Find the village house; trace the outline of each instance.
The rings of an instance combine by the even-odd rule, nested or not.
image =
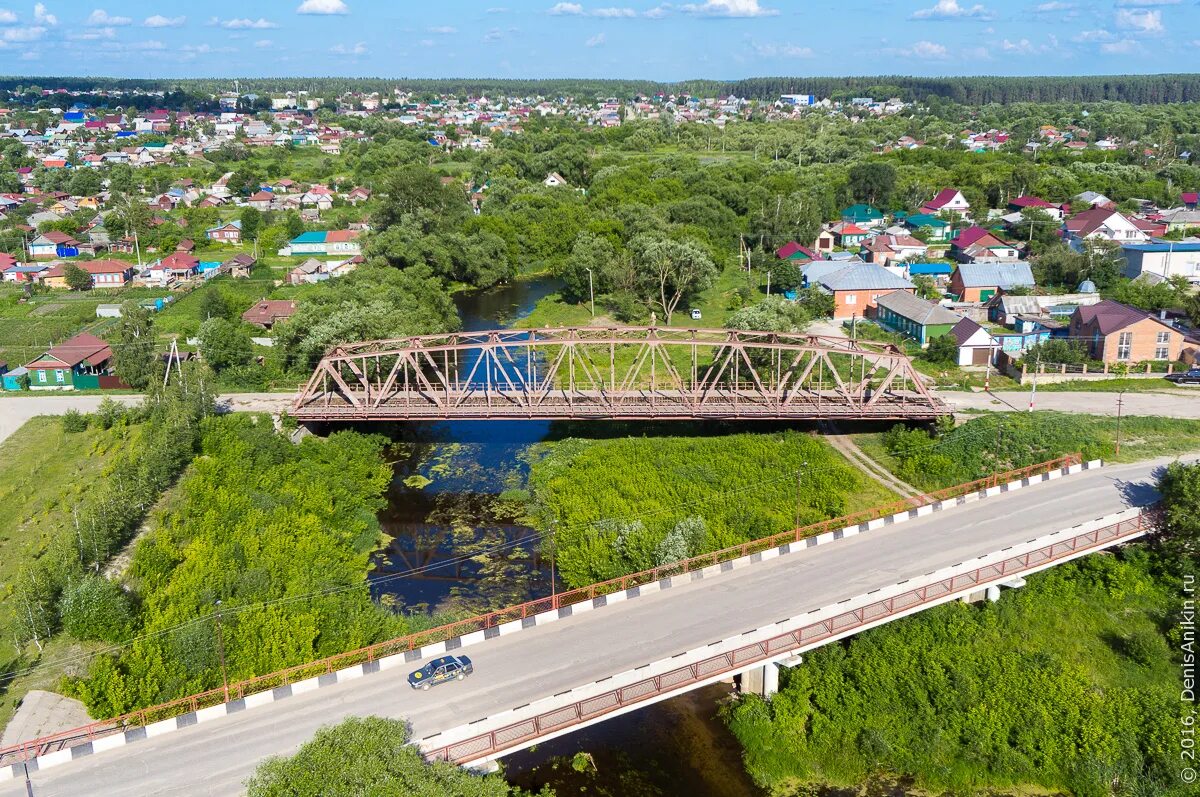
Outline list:
[[[213,241],[224,243],[240,244],[241,240],[242,224],[240,220],[233,220],[211,228],[208,228],[205,232],[206,238]]]
[[[949,334],[954,340],[958,348],[957,365],[962,366],[976,366],[985,365],[990,362],[994,362],[1000,349],[1000,343],[977,322],[969,318],[964,317],[951,329]]]
[[[961,216],[967,213],[970,209],[970,205],[959,189],[947,188],[942,190],[932,199],[921,206],[919,213],[936,215],[942,213],[949,213]]]
[[[877,264],[857,264],[846,266],[823,274],[812,281],[819,289],[834,296],[834,319],[846,319],[866,316],[869,311],[873,311],[880,296],[896,291],[915,292],[915,285]]]
[[[932,339],[949,333],[962,317],[946,308],[921,298],[908,291],[900,290],[880,296],[877,301],[877,308],[875,319],[880,325],[911,338],[923,347],[927,346]]]
[[[112,373],[112,351],[108,343],[90,334],[82,333],[52,348],[25,366],[32,390],[66,390],[125,387]]]
[[[122,288],[132,279],[133,268],[130,264],[116,260],[77,261],[75,265],[91,276],[91,288]],[[69,288],[65,275],[66,263],[55,263],[42,275],[41,282],[47,286],[54,288]]]
[[[67,233],[56,231],[49,231],[40,235],[29,243],[29,256],[34,259],[42,259],[60,257],[73,257],[78,255],[80,243]]]
[[[926,213],[919,213],[904,217],[903,225],[913,233],[924,230],[928,241],[938,243],[948,241],[951,235],[951,224],[935,215]]]
[[[843,221],[832,226],[829,231],[838,247],[847,249],[857,247],[872,234],[870,230],[862,228],[853,223]]]
[[[195,275],[199,267],[199,259],[184,252],[175,252],[166,257],[162,258],[143,271],[140,276],[148,282],[165,285],[172,281],[187,279]]]
[[[908,259],[923,258],[928,250],[927,244],[909,235],[882,234],[866,240],[861,245],[860,255],[865,262],[886,265],[892,265]]]
[[[270,210],[275,196],[270,192],[264,190],[260,190],[250,195],[246,200],[246,204],[250,207],[264,212]]]
[[[1030,289],[1036,286],[1029,264],[1024,262],[1012,262],[1008,263],[961,263],[950,278],[949,290],[961,302],[985,302],[1002,291],[1011,291],[1015,289]]]
[[[1083,241],[1089,239],[1105,240],[1123,244],[1148,242],[1149,235],[1121,213],[1106,207],[1093,207],[1074,216],[1066,221],[1064,225],[1067,242],[1078,251],[1083,251]]]
[[[1124,265],[1123,271],[1125,276],[1135,279],[1144,274],[1153,275],[1164,280],[1174,276],[1181,276],[1193,285],[1200,286],[1200,243],[1188,242],[1157,241],[1152,243],[1123,245],[1121,249]]]
[[[843,223],[854,225],[863,228],[875,228],[882,227],[885,222],[884,214],[869,204],[855,204],[841,211],[840,217]]]
[[[1091,358],[1110,363],[1133,363],[1151,360],[1162,361],[1174,361],[1180,358],[1184,337],[1181,331],[1148,313],[1111,300],[1105,300],[1093,305],[1080,307],[1072,315],[1069,328],[1071,338],[1085,341]]]
[[[257,261],[252,255],[244,253],[239,253],[221,264],[219,268],[219,272],[228,274],[233,278],[249,278],[254,266]]]
[[[951,242],[950,257],[960,263],[1002,262],[1018,260],[1019,252],[1014,245],[1003,240],[990,231],[980,226],[973,226],[960,232]]]
[[[361,254],[361,246],[356,240],[360,233],[352,230],[337,230],[333,231],[317,231],[305,232],[290,241],[287,247],[280,251],[279,255],[344,255],[348,256]]]
[[[296,307],[295,302],[291,300],[274,300],[262,299],[244,312],[241,317],[243,321],[270,330],[279,321],[288,319],[295,313]]]

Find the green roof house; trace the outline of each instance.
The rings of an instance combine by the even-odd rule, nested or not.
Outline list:
[[[942,242],[950,240],[950,222],[931,214],[914,214],[904,219],[904,225],[914,232],[926,227],[930,231],[928,240],[932,242]]]
[[[880,296],[877,300],[876,322],[916,341],[924,348],[932,339],[948,333],[963,317],[943,307],[916,296],[907,291],[896,291]]]
[[[877,209],[869,205],[860,203],[851,206],[841,211],[841,221],[861,226],[875,227],[883,225],[885,219],[883,214]]]

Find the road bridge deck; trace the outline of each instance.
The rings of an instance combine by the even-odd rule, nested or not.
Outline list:
[[[408,719],[416,738],[425,737],[688,650],[976,557],[1133,506],[1144,506],[1154,501],[1153,472],[1161,462],[1104,468],[1036,485],[824,545],[484,642],[470,649],[477,673],[466,681],[423,692],[412,691],[403,680],[407,670],[391,670],[322,689],[67,763],[33,775],[38,797],[50,795],[237,794],[259,760],[267,756],[292,753],[319,727],[349,716],[374,714]],[[23,795],[23,782],[0,782],[0,797]]]

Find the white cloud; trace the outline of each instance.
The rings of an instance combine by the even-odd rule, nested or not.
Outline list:
[[[551,15],[582,15],[585,13],[582,5],[577,3],[565,2],[559,2],[546,12]]]
[[[186,17],[182,16],[171,18],[166,17],[162,15],[154,15],[145,19],[142,25],[149,28],[160,28],[181,27],[186,21]]]
[[[19,20],[16,14],[10,10],[6,9],[0,9],[0,24],[14,24]]]
[[[1057,45],[1057,39],[1053,36],[1049,36],[1049,44],[1034,45],[1027,37],[1014,42],[1006,38],[1002,40],[1001,48],[1004,52],[1024,55],[1028,55],[1046,53],[1052,51]]]
[[[1181,0],[1117,0],[1116,6],[1121,7],[1152,7],[1174,5],[1178,5]]]
[[[1096,29],[1092,30],[1085,30],[1072,37],[1072,41],[1079,43],[1106,42],[1114,41],[1116,38],[1115,34],[1105,29]]]
[[[90,14],[85,23],[87,26],[102,27],[107,27],[124,26],[132,24],[133,20],[129,17],[119,16],[111,16],[103,9],[96,9]]]
[[[1115,23],[1118,28],[1130,29],[1141,34],[1160,34],[1164,32],[1164,28],[1162,24],[1162,11],[1118,9],[1115,16]]]
[[[485,33],[482,39],[485,43],[490,43],[502,40],[506,37],[505,32],[498,28],[493,28],[486,33]]]
[[[427,29],[429,32],[437,34],[446,34],[444,35],[455,34],[458,32],[457,28],[450,26],[434,26]]]
[[[116,29],[112,27],[101,27],[99,28],[92,28],[75,33],[67,33],[65,37],[69,40],[86,41],[93,41],[116,38]]]
[[[278,24],[261,17],[257,19],[238,18],[221,21],[218,23],[220,27],[228,29],[268,29],[279,28]]]
[[[814,54],[811,48],[807,47],[789,44],[779,45],[771,43],[755,43],[754,46],[755,53],[762,57],[769,58],[785,57],[788,58],[810,58]]]
[[[39,40],[43,37],[47,30],[45,26],[31,26],[29,27],[19,27],[7,28],[3,30],[2,41],[11,42],[27,42]]]
[[[1139,46],[1137,42],[1131,39],[1124,39],[1119,41],[1102,44],[1100,48],[1103,53],[1110,54],[1129,54],[1138,50]]]
[[[592,48],[604,45],[606,42],[606,35],[602,32],[589,38],[585,43],[586,47]]]
[[[299,14],[316,15],[344,15],[349,13],[349,8],[343,0],[304,0],[295,12]]]
[[[506,13],[510,10],[504,7],[493,7],[486,9],[486,13],[491,14],[501,14]]]
[[[420,46],[428,48],[434,47],[435,43],[432,39],[423,39],[418,42]]]
[[[597,9],[592,14],[592,16],[603,18],[635,18],[638,14],[633,8],[622,8],[610,7]]]
[[[341,44],[337,44],[330,48],[330,52],[335,54],[356,56],[368,54],[368,50],[364,42],[358,42],[353,45],[349,46]]]
[[[270,39],[261,39],[254,42],[253,45],[256,48],[268,48],[273,46],[274,42]]]
[[[778,10],[761,7],[758,0],[707,0],[702,4],[689,4],[680,6],[681,10],[694,14],[715,17],[760,17],[778,15]],[[659,6],[660,10],[666,6]]]
[[[909,48],[898,51],[901,55],[912,57],[936,60],[941,60],[949,57],[948,49],[944,45],[926,40],[922,40],[915,43]]]
[[[1069,2],[1063,2],[1060,0],[1052,0],[1049,2],[1044,2],[1034,8],[1035,12],[1040,13],[1048,13],[1073,10],[1077,7],[1075,3]]]
[[[992,14],[983,5],[977,4],[970,6],[960,6],[957,0],[937,0],[936,4],[930,8],[918,10],[912,14],[912,19],[941,19],[964,18],[992,19]]]
[[[48,26],[56,26],[58,23],[57,17],[49,12],[45,5],[39,2],[34,5],[34,18],[37,23]]]

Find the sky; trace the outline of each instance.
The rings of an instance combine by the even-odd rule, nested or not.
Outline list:
[[[601,0],[597,2],[541,0],[163,0],[53,0],[26,5],[0,0],[0,74],[93,75],[146,78],[323,76],[548,78],[555,77],[623,78],[671,81],[693,78],[731,79],[771,75],[1004,75],[1192,72],[1200,39],[1200,0],[712,0],[666,3],[655,0]]]

